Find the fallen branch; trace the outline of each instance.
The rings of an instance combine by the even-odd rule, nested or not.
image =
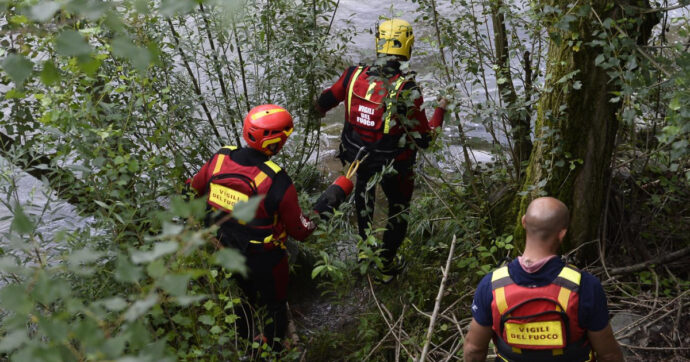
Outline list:
[[[442,270],[443,275],[437,296],[435,302],[434,309],[430,321],[426,337],[426,341],[419,359],[420,362],[424,361],[428,352],[436,320],[438,315],[447,277],[449,273],[452,258],[454,251],[456,241],[456,237],[454,234],[452,241],[446,265]]]
[[[653,316],[655,316],[653,312],[643,317],[623,328],[615,332],[614,335],[618,336],[621,333],[636,327]],[[658,310],[665,310],[669,306],[673,304],[687,294],[690,290],[687,290],[663,306]],[[666,316],[675,310],[675,308],[668,311],[652,321],[651,324]],[[617,337],[623,339],[628,335]]]
[[[624,267],[614,268],[608,269],[609,276],[626,274],[635,272],[640,271],[645,269],[649,266],[653,264],[662,264],[677,260],[681,258],[690,253],[690,246],[671,253],[662,255],[644,262]],[[593,271],[597,272],[602,271],[598,268]]]

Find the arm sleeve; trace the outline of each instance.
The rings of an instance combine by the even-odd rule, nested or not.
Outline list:
[[[415,132],[419,133],[419,138],[415,138],[415,141],[418,147],[423,148],[428,148],[431,138],[429,134],[430,130],[442,125],[445,112],[445,110],[439,107],[435,111],[431,123],[427,118],[426,114],[422,108],[424,101],[423,96],[420,89],[414,80],[412,80],[403,85],[403,91],[407,92],[414,99],[412,107],[406,110],[406,117],[413,122],[412,127],[409,131]]]
[[[491,278],[492,272],[483,278],[480,282],[475,293],[471,309],[473,318],[481,325],[487,327],[493,325],[493,318],[492,316],[491,305],[493,297],[491,289]]]
[[[280,204],[278,209],[279,217],[285,225],[287,234],[296,239],[301,241],[310,235],[316,227],[314,222],[311,221],[307,216],[303,214],[298,202],[297,193],[294,185],[290,185],[287,189]]]
[[[438,106],[435,110],[431,120],[429,121],[429,125],[432,130],[441,127],[443,124],[444,118],[446,111],[446,110]]]
[[[203,165],[201,169],[195,174],[191,180],[191,185],[196,191],[197,195],[202,195],[207,192],[206,188],[209,180],[209,172],[210,166],[216,159],[216,155]]]
[[[607,327],[609,323],[609,317],[606,296],[602,286],[597,278],[586,272],[582,272],[582,279],[579,294],[578,321],[581,327],[590,331],[600,331]]]
[[[296,189],[293,184],[291,179],[284,170],[278,173],[275,177],[272,185],[264,200],[264,204],[268,213],[277,212],[279,219],[285,226],[286,232],[292,237],[300,241],[304,239],[312,233],[316,227],[314,222],[304,215],[299,205]]]
[[[345,99],[349,80],[356,67],[350,67],[342,73],[339,79],[329,88],[323,91],[316,102],[316,109],[323,115],[329,110],[335,107]]]

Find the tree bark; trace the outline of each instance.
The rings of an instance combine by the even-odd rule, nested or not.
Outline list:
[[[558,19],[549,25],[550,40],[544,90],[538,102],[537,118],[535,122],[535,141],[520,194],[515,195],[507,221],[513,225],[515,240],[524,243],[524,233],[520,220],[531,200],[542,195],[554,196],[564,202],[571,209],[571,222],[564,246],[566,251],[585,242],[598,239],[600,223],[610,171],[610,165],[618,127],[617,112],[622,104],[611,101],[612,93],[620,89],[618,82],[612,81],[606,70],[595,65],[595,58],[603,52],[601,48],[587,45],[593,38],[592,33],[598,17],[618,19],[624,17],[621,6],[627,5],[617,0],[614,7],[607,6],[606,2],[591,2],[585,5],[592,7],[588,14],[573,21],[568,31],[556,26]],[[627,33],[641,43],[645,43],[649,37],[654,22],[647,21]],[[569,8],[570,0],[541,1],[541,4],[560,8],[565,13],[577,13],[577,8]],[[575,46],[569,39],[581,39],[581,46]],[[650,7],[646,1],[636,1],[638,6]],[[643,21],[643,14],[638,11],[638,15]],[[583,248],[587,254],[593,250]]]

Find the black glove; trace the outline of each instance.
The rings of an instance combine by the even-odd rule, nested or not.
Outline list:
[[[335,209],[343,202],[352,191],[353,185],[351,181],[344,176],[340,176],[334,183],[330,185],[318,199],[312,209],[317,212],[322,218],[327,219],[329,214],[332,214]]]

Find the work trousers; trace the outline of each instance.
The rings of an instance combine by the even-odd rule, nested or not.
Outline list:
[[[262,333],[274,350],[280,350],[282,345],[273,338],[284,339],[287,328],[287,289],[289,278],[289,270],[287,253],[284,249],[277,247],[268,251],[248,251],[244,253],[248,274],[246,278],[238,276],[236,281],[245,294],[250,305],[242,309],[245,313],[240,313],[238,324],[240,335],[250,340]],[[252,310],[255,310],[265,308],[266,314],[265,318],[267,322],[263,324],[263,330],[255,330]]]
[[[413,160],[393,161],[393,167],[397,173],[384,175],[380,183],[388,202],[388,219],[384,233],[381,257],[385,265],[390,264],[395,256],[406,235],[408,224],[409,207],[414,186]],[[357,172],[357,179],[355,187],[355,200],[359,232],[360,236],[364,239],[366,238],[366,231],[372,223],[374,211],[376,184],[367,191],[367,185],[372,177],[377,173],[382,171],[383,165],[368,166],[366,163],[361,165]]]

